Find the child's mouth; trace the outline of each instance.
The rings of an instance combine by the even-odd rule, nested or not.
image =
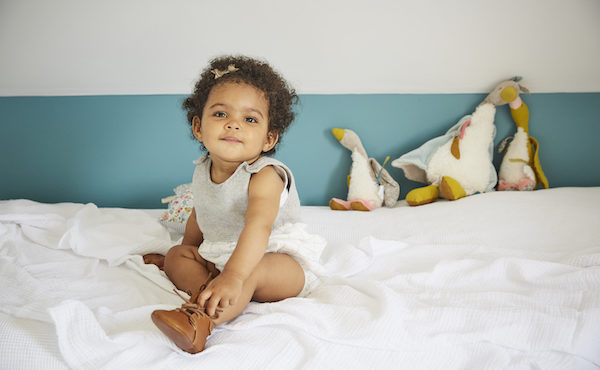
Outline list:
[[[220,140],[223,140],[229,142],[238,143],[242,142],[238,139],[234,137],[225,137]]]

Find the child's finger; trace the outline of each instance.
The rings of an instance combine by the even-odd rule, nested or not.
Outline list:
[[[197,302],[200,307],[206,307],[206,305],[207,301],[211,298],[212,294],[212,291],[209,289],[204,289],[206,290],[202,291],[198,297],[198,298]]]
[[[215,316],[217,309],[218,306],[220,306],[221,298],[213,296],[207,302],[206,306],[205,307],[205,312],[211,317]]]
[[[218,307],[217,311],[225,309],[230,306],[231,306],[231,302],[230,300],[226,298],[222,298],[218,306]]]
[[[234,300],[232,298],[228,298],[230,299],[222,300],[222,305],[223,305],[222,307],[224,308],[228,306],[233,306],[234,304]]]

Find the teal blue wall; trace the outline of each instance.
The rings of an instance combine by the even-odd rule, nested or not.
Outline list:
[[[93,202],[101,206],[161,208],[160,198],[170,195],[176,185],[190,181],[193,168],[192,160],[201,155],[197,144],[191,139],[181,107],[182,95],[137,95],[131,96],[11,97],[0,97],[0,199],[26,198],[44,202]],[[391,95],[301,95],[298,118],[283,138],[276,157],[287,163],[294,172],[303,205],[326,205],[331,197],[346,198],[346,175],[351,164],[350,153],[335,140],[330,130],[335,127],[352,129],[359,134],[369,155],[382,161],[388,154],[394,159],[429,139],[442,134],[462,116],[470,113],[483,98],[484,94],[416,95],[392,94]],[[600,93],[571,93],[567,94],[534,94],[523,97],[531,110],[530,133],[540,141],[540,159],[551,186],[600,186]],[[515,130],[507,106],[499,108],[496,116],[497,142]],[[405,179],[401,171],[388,165],[391,175],[401,184],[401,199],[411,189],[420,185]]]

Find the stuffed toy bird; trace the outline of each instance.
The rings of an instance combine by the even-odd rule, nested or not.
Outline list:
[[[517,131],[514,136],[510,136],[504,139],[499,145],[498,152],[502,152],[506,146],[506,151],[500,166],[499,173],[498,190],[517,190],[522,191],[536,189],[539,183],[545,188],[549,187],[548,181],[541,167],[538,151],[539,147],[537,140],[529,135],[528,129],[529,117],[529,109],[518,95],[509,104],[511,115],[517,127]],[[527,89],[520,85],[520,90],[524,92],[528,93]],[[512,94],[517,94],[515,90]]]
[[[422,205],[435,201],[440,195],[449,200],[454,200],[480,192],[493,191],[497,181],[497,176],[495,168],[492,162],[494,141],[496,131],[494,122],[496,107],[509,103],[517,98],[521,88],[514,79],[510,79],[500,83],[493,90],[476,108],[472,115],[467,115],[447,131],[445,135],[432,139],[413,151],[405,154],[392,162],[392,166],[403,169],[405,176],[411,180],[426,183],[430,185],[410,191],[406,197],[407,203],[412,206]]]
[[[383,205],[387,207],[392,207],[396,204],[399,194],[399,185],[383,167],[373,158],[368,157],[359,137],[353,130],[335,128],[331,131],[338,141],[345,147],[351,151],[352,163],[350,173],[348,177],[348,191],[347,200],[343,200],[336,198],[332,198],[329,205],[332,210],[349,210],[370,211]]]

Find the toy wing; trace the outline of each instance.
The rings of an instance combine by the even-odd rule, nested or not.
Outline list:
[[[430,160],[433,155],[441,146],[455,138],[465,123],[471,120],[471,115],[467,115],[463,117],[443,135],[429,140],[416,149],[404,154],[390,163],[394,167],[401,168],[404,172],[404,174],[407,179],[423,183],[428,183],[427,177],[427,173]]]
[[[530,136],[529,139],[533,148],[534,153],[532,163],[532,167],[535,173],[536,181],[540,183],[545,189],[549,189],[549,184],[547,179],[542,169],[540,160],[539,159],[539,147],[538,143],[536,139]],[[536,185],[537,188],[537,182]]]
[[[396,203],[398,199],[400,191],[400,187],[398,183],[394,180],[387,170],[382,167],[374,158],[369,158],[369,163],[375,176],[382,170],[380,180],[380,184],[384,186],[384,198],[383,202],[386,207],[393,207]]]

